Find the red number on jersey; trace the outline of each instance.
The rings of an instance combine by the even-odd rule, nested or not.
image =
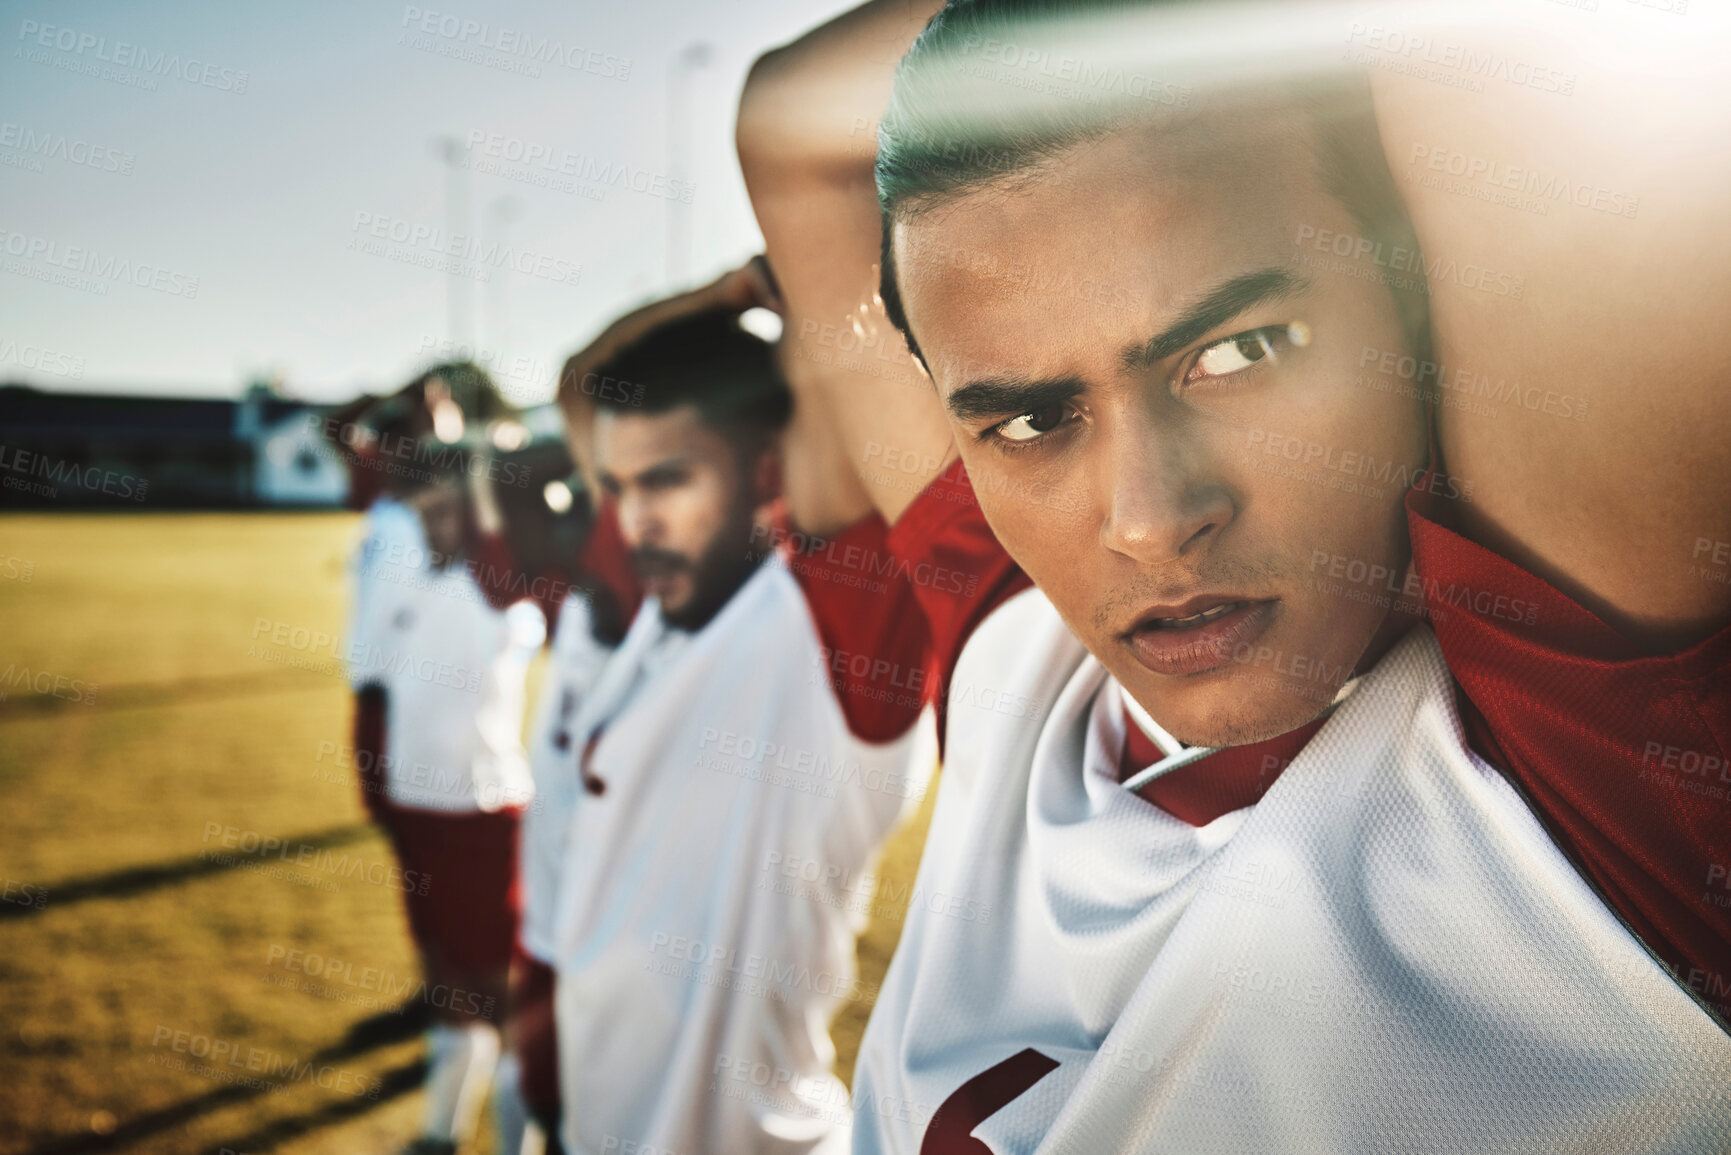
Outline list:
[[[1061,1064],[1031,1048],[1026,1049],[968,1080],[949,1096],[932,1117],[922,1142],[920,1155],[991,1155],[990,1149],[971,1134],[977,1126],[1028,1090]]]

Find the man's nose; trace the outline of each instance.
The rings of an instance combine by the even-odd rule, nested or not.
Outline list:
[[[1207,449],[1180,429],[1159,429],[1144,415],[1136,414],[1099,438],[1098,482],[1104,507],[1100,540],[1109,549],[1146,564],[1162,564],[1183,558],[1202,546],[1234,517],[1234,506],[1228,489],[1211,474]]]
[[[636,490],[627,490],[617,498],[617,509],[621,532],[627,543],[633,548],[657,544],[662,536],[661,520],[656,509],[656,503],[648,495]]]

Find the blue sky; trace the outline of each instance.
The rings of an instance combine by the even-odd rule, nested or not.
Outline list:
[[[317,0],[295,5],[6,4],[0,34],[0,378],[55,389],[233,396],[253,376],[280,376],[291,394],[327,401],[396,385],[467,336],[519,402],[549,396],[558,361],[619,311],[668,287],[669,202],[690,235],[686,282],[746,258],[760,243],[730,147],[737,96],[751,59],[849,5],[788,0],[558,4],[526,0],[421,4]],[[680,170],[670,170],[667,112],[671,61],[692,43],[708,44],[707,60],[686,79],[689,144]],[[446,169],[434,141],[455,136],[468,190],[467,225],[449,229]],[[466,332],[454,333],[442,262],[457,265],[467,289]]]

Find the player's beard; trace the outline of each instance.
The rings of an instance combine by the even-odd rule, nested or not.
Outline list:
[[[748,506],[733,513],[696,558],[674,551],[646,545],[630,552],[632,564],[639,576],[670,576],[683,573],[689,580],[691,593],[681,605],[674,607],[662,603],[662,618],[673,628],[694,632],[702,628],[720,611],[762,562],[765,554],[754,547],[753,523],[754,510]]]

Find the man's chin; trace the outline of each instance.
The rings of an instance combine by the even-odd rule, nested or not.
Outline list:
[[[649,577],[641,579],[645,596],[656,598],[664,612],[676,612],[691,600],[689,584],[676,575],[662,577]]]
[[[1152,688],[1131,684],[1126,687],[1154,720],[1185,745],[1217,748],[1248,745],[1279,737],[1314,720],[1328,708],[1339,686],[1326,683],[1291,683],[1251,669],[1233,668],[1210,680],[1210,684]]]

